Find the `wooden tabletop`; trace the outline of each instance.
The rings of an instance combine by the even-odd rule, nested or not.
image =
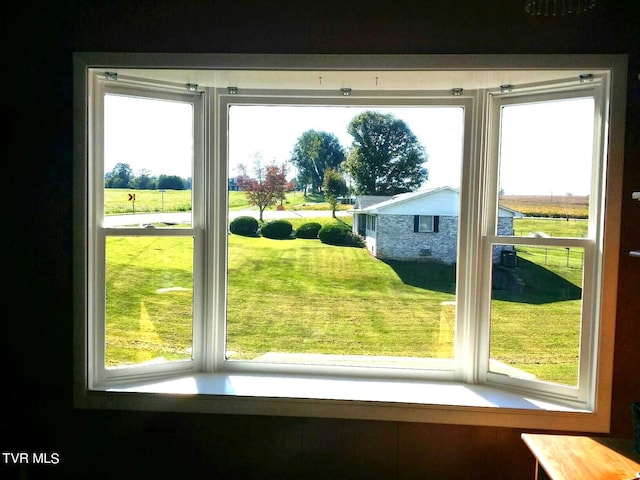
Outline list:
[[[581,479],[604,480],[629,480],[640,478],[640,455],[634,449],[633,439],[619,439],[564,435],[530,434],[525,433],[520,436],[536,458],[538,463],[553,480],[572,480]]]

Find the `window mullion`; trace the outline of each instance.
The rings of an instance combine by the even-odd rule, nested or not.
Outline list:
[[[105,312],[106,298],[105,282],[106,284],[105,265],[106,253],[105,249],[106,241],[105,229],[94,227],[90,231],[90,249],[92,256],[93,267],[89,271],[94,273],[90,277],[89,286],[95,294],[89,297],[90,307],[90,316],[88,324],[88,335],[89,361],[90,383],[97,384],[105,380],[105,362],[106,316]]]
[[[206,302],[208,298],[206,286],[207,271],[206,256],[207,248],[206,241],[208,232],[206,217],[207,207],[205,202],[206,196],[205,187],[207,183],[205,174],[206,158],[206,112],[207,92],[203,90],[200,94],[199,100],[194,103],[194,142],[192,188],[192,213],[194,249],[193,256],[193,337],[193,358],[195,370],[203,370],[205,361],[206,349],[205,335],[207,318]]]
[[[207,342],[205,365],[207,371],[217,371],[223,369],[225,360],[227,277],[228,186],[227,144],[228,118],[227,109],[221,95],[222,89],[210,89],[207,116],[207,146],[205,175],[206,181],[205,191],[207,210],[207,230],[209,234],[207,241],[207,253],[206,264],[209,269],[207,273],[207,296],[208,302],[206,331],[205,338]]]
[[[475,119],[474,138],[475,160],[470,171],[471,179],[468,183],[467,193],[471,207],[467,218],[472,229],[469,244],[471,259],[468,279],[472,283],[466,298],[470,306],[470,321],[464,336],[467,360],[466,380],[470,383],[486,383],[489,365],[491,290],[492,282],[491,273],[491,243],[488,236],[494,234],[496,229],[497,184],[499,131],[499,108],[495,107],[494,98],[488,90],[479,90],[476,95],[477,107]]]
[[[105,380],[105,307],[106,303],[105,282],[105,262],[106,254],[105,250],[106,236],[103,228],[104,208],[104,102],[105,87],[104,81],[95,76],[92,79],[89,97],[91,104],[88,126],[90,131],[89,140],[87,172],[88,191],[87,202],[87,244],[89,264],[87,269],[88,277],[88,292],[87,299],[89,316],[87,320],[88,328],[88,336],[87,341],[89,369],[88,381],[90,388]]]
[[[485,147],[484,136],[482,132],[484,102],[478,91],[474,91],[465,106],[464,148],[460,198],[458,275],[456,296],[457,304],[457,322],[455,344],[457,370],[456,375],[458,379],[467,383],[477,383],[477,352],[478,348],[477,333],[480,327],[479,302],[481,298],[481,284],[478,280],[481,271],[479,261],[482,205],[478,200],[482,185],[481,181],[483,169],[482,155]]]

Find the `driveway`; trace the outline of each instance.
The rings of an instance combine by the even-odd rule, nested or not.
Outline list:
[[[328,210],[284,210],[280,211],[274,210],[265,210],[263,213],[263,219],[268,220],[292,218],[328,217],[332,216],[332,212]],[[233,210],[229,212],[229,218],[233,219],[239,216],[252,216],[259,219],[259,212],[255,209],[247,209],[245,210]],[[343,211],[336,211],[336,216],[348,216],[350,213]]]

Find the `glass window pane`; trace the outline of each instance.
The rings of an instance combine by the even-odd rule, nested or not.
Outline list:
[[[588,219],[589,199],[591,187],[594,114],[594,100],[590,97],[528,104],[503,106],[501,110],[501,124],[499,174],[499,205],[506,208],[499,209],[498,235],[512,235],[506,217],[515,215],[517,225],[520,215],[535,218],[561,218],[567,220]],[[551,231],[529,223],[525,226],[512,228],[517,235],[573,236],[576,232],[571,230]]]
[[[106,367],[188,360],[192,358],[193,316],[193,237],[119,237],[109,236],[106,242]]]
[[[434,217],[430,215],[429,216],[423,215],[422,214],[419,218],[419,231],[422,232],[433,232],[433,221]]]
[[[492,276],[490,363],[490,371],[518,378],[532,379],[577,387],[579,362],[584,250],[580,248],[496,245],[494,249],[494,262]]]
[[[135,226],[151,224],[162,226],[183,223],[191,224],[191,210],[192,206],[191,183],[194,149],[193,106],[188,103],[110,94],[105,96],[104,141],[104,176],[105,180],[104,203],[105,227],[124,226]]]
[[[362,207],[363,198],[350,191],[343,196],[352,199],[338,205],[335,219],[318,181],[312,180],[319,170],[304,178],[291,160],[297,141],[308,130],[334,134],[347,155],[353,139],[347,132],[348,123],[358,114],[372,109],[349,107],[258,106],[231,105],[229,116],[229,169],[230,173],[229,220],[233,225],[239,217],[253,217],[263,230],[255,234],[235,234],[232,226],[228,242],[228,289],[226,355],[229,360],[250,360],[258,362],[452,369],[454,355],[456,258],[464,112],[462,108],[387,108],[375,109],[403,120],[425,148],[429,177],[418,190],[431,192],[442,186],[453,187],[433,196],[397,197],[409,210],[391,215],[361,213],[356,220],[349,210]],[[237,166],[243,164],[248,175],[256,178],[256,160],[263,167],[272,163],[287,170],[287,180],[296,181],[297,188],[288,191],[272,205],[266,207],[261,220],[259,209],[242,188],[236,189]],[[322,243],[314,232],[310,238],[301,234],[310,223],[343,225],[350,232],[359,232],[367,248]],[[294,235],[282,240],[265,237],[267,224],[275,220],[285,220],[291,223]],[[432,216],[440,213],[439,233],[419,232],[414,220],[421,215]],[[322,158],[315,158],[314,166],[325,165]],[[393,197],[367,199],[380,203]],[[397,250],[385,250],[385,244]],[[354,188],[353,179],[346,186]]]

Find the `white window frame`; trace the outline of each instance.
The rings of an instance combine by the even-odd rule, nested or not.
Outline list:
[[[161,375],[193,373],[201,369],[203,348],[198,335],[193,334],[192,359],[162,364],[131,365],[117,368],[107,368],[104,364],[106,339],[106,321],[104,308],[106,239],[111,236],[117,237],[192,237],[194,253],[193,270],[193,317],[192,328],[195,333],[202,328],[204,307],[203,274],[204,255],[203,200],[203,143],[194,142],[194,162],[192,168],[192,224],[191,228],[169,229],[149,229],[142,227],[107,227],[103,225],[104,211],[104,188],[103,127],[104,97],[109,94],[140,98],[146,98],[185,103],[192,105],[194,138],[203,138],[204,101],[202,92],[190,92],[165,85],[159,86],[142,85],[137,81],[121,77],[117,82],[109,81],[108,76],[99,74],[94,76],[90,87],[93,108],[97,115],[93,116],[93,130],[91,155],[92,161],[88,165],[88,174],[94,195],[88,196],[90,221],[87,238],[93,269],[88,281],[95,294],[88,299],[94,320],[89,323],[92,355],[90,359],[90,376],[96,386],[121,381]]]
[[[74,249],[75,284],[74,401],[79,408],[121,408],[377,419],[607,432],[609,424],[619,229],[619,216],[626,67],[625,56],[492,57],[488,56],[346,57],[219,55],[159,57],[144,55],[78,54],[74,55],[75,78],[75,188]],[[229,366],[219,351],[224,342],[226,270],[227,195],[226,148],[226,117],[224,107],[232,95],[226,88],[203,88],[202,98],[206,100],[201,117],[204,162],[198,167],[201,197],[194,199],[193,231],[196,256],[204,267],[193,276],[206,293],[196,297],[199,310],[194,325],[194,361],[176,368],[130,369],[126,375],[104,376],[97,360],[100,354],[100,315],[96,315],[99,266],[100,223],[90,194],[101,187],[95,182],[96,171],[103,175],[98,153],[100,146],[92,132],[100,128],[92,114],[98,94],[91,73],[119,68],[231,69],[374,70],[382,66],[387,70],[474,69],[482,68],[499,70],[535,68],[600,70],[603,95],[601,109],[604,134],[597,137],[598,154],[607,159],[606,176],[594,180],[600,196],[591,203],[603,211],[600,224],[584,245],[603,253],[596,265],[585,266],[585,272],[592,272],[597,300],[587,306],[599,321],[585,334],[589,351],[581,361],[587,362],[588,388],[582,397],[491,377],[483,361],[488,319],[486,302],[491,245],[495,243],[519,244],[517,237],[497,237],[487,205],[497,205],[497,186],[495,181],[494,141],[482,126],[491,125],[495,102],[504,96],[496,90],[469,90],[450,98],[453,104],[465,105],[465,144],[460,213],[461,221],[458,269],[463,272],[457,284],[457,328],[465,334],[456,336],[456,365],[451,375],[427,375],[408,372],[383,373],[349,368],[320,370],[252,365]],[[404,92],[408,98],[445,99],[441,92]],[[480,289],[470,272],[485,272]],[[178,88],[176,82],[164,81],[161,90]],[[300,91],[280,92],[289,97],[302,96]],[[472,313],[480,311],[484,320],[471,320]],[[192,394],[175,403],[175,395]]]
[[[227,112],[231,105],[304,105],[355,106],[371,108],[380,107],[442,107],[463,108],[467,112],[464,121],[466,131],[471,132],[474,102],[472,96],[456,97],[447,92],[413,92],[409,95],[404,91],[364,92],[357,97],[327,97],[326,91],[316,90],[297,91],[249,89],[239,93],[229,93],[227,89],[219,89],[209,97],[211,101],[210,112],[215,112],[215,122],[220,140],[217,151],[218,159],[212,162],[218,167],[215,178],[224,179],[228,174],[227,168],[228,149],[226,133],[229,129]],[[213,364],[216,371],[270,374],[301,375],[326,375],[349,376],[353,378],[394,378],[398,377],[444,381],[454,381],[463,377],[462,371],[464,367],[459,358],[448,362],[448,368],[432,369],[400,369],[377,366],[341,366],[256,362],[225,359],[226,311],[217,307],[213,313],[216,332]],[[227,235],[214,233],[210,238],[209,250],[218,252],[221,272],[226,273]],[[226,207],[227,193],[218,185],[219,196],[214,190],[209,197],[216,198],[217,219],[225,219],[223,223],[217,223],[212,219],[212,224],[226,232],[226,221],[228,214]],[[222,288],[226,287],[225,275],[214,280],[219,286],[212,289],[221,293],[217,306],[225,306],[226,295],[222,294]],[[375,232],[378,227],[378,215],[369,213],[366,217],[366,232]],[[469,164],[471,159],[467,153],[462,164]]]
[[[594,98],[593,152],[591,164],[592,168],[588,230],[586,238],[562,237],[536,238],[532,237],[497,235],[498,175],[500,129],[491,129],[490,134],[490,155],[487,164],[489,171],[487,189],[491,204],[496,205],[495,209],[486,209],[482,243],[484,266],[484,285],[481,296],[483,300],[483,314],[488,319],[482,336],[479,363],[482,380],[488,384],[503,385],[525,390],[532,388],[532,381],[490,371],[489,365],[490,279],[494,245],[515,246],[520,245],[550,247],[583,248],[585,261],[583,272],[579,374],[577,387],[551,384],[545,385],[544,390],[547,395],[575,399],[575,405],[590,405],[590,396],[594,390],[594,361],[598,343],[596,335],[598,306],[602,259],[603,217],[598,206],[603,204],[605,186],[603,180],[604,173],[601,163],[605,155],[606,140],[601,133],[607,115],[605,99],[606,77],[594,76],[587,81],[569,81],[565,84],[559,82],[552,87],[525,89],[515,95],[506,95],[498,91],[489,92],[488,105],[493,125],[498,124],[502,106],[546,102],[561,99]]]

